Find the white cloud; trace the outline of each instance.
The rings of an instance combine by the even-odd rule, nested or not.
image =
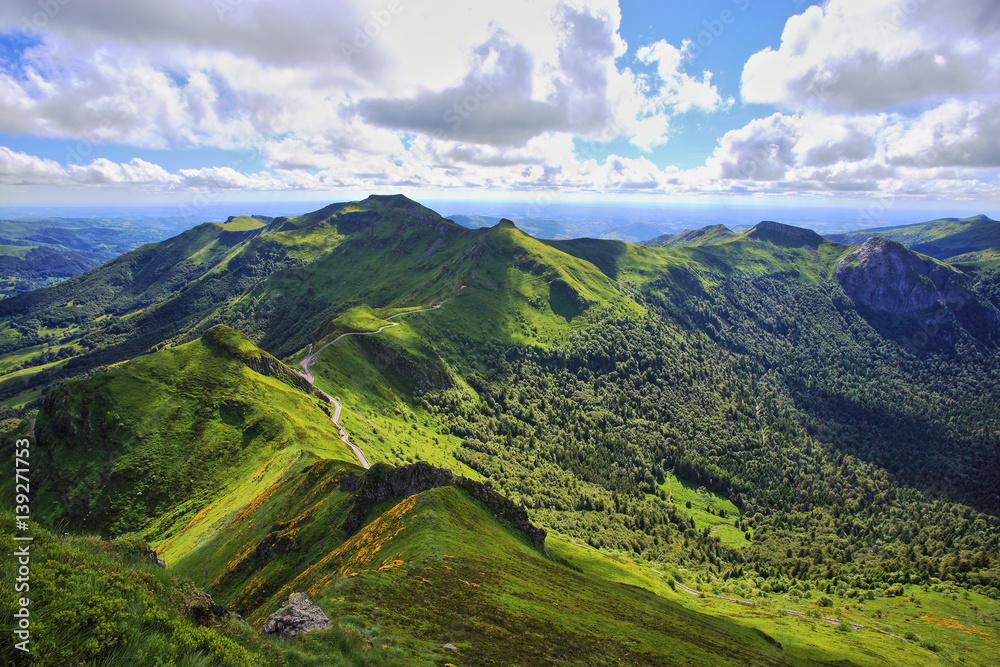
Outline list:
[[[897,165],[930,167],[937,166],[1000,167],[1000,100],[991,103],[950,101],[938,107],[928,110],[913,120],[901,122],[893,126],[883,137],[884,149],[891,163]]]
[[[0,148],[0,184],[57,184],[83,188],[129,187],[142,191],[260,190],[394,187],[682,193],[894,192],[980,196],[997,190],[996,167],[1000,166],[1000,13],[995,2],[934,3],[927,0],[833,0],[788,19],[780,47],[752,55],[742,74],[743,99],[772,104],[783,110],[725,133],[704,166],[687,170],[658,166],[648,159],[605,155],[609,141],[626,141],[646,152],[669,141],[679,115],[727,111],[735,101],[721,94],[711,72],[695,70],[691,43],[676,45],[661,40],[629,49],[619,34],[621,16],[617,0],[508,0],[498,4],[421,0],[288,0],[163,0],[153,3],[117,0],[63,3],[16,65],[0,64],[0,133],[69,139],[68,165]],[[147,161],[90,160],[93,146],[111,142],[151,149],[216,148],[244,152],[256,159],[209,168],[169,171]],[[39,7],[37,0],[9,0],[0,6],[0,30],[18,29]],[[249,175],[241,166],[262,161],[268,169]],[[580,139],[594,140],[600,151],[581,150]]]
[[[0,72],[0,132],[125,144],[146,148],[213,147],[235,149],[284,144],[271,150],[277,157],[276,168],[325,164],[347,151],[384,151],[399,131],[417,132],[444,140],[517,147],[535,137],[559,132],[604,139],[625,138],[646,150],[667,141],[671,115],[693,110],[710,111],[725,106],[707,71],[694,78],[685,73],[686,56],[663,40],[639,50],[639,61],[656,71],[638,76],[616,64],[628,50],[618,31],[621,18],[617,0],[508,0],[502,4],[393,0],[334,0],[327,2],[244,0],[133,2],[129,0],[90,0],[53,5],[56,16],[42,20],[41,43],[26,51],[20,71]],[[0,29],[16,29],[39,8],[36,0],[11,0],[0,7]],[[333,151],[332,155],[287,156],[296,145]]]
[[[760,51],[748,60],[742,74],[742,96],[748,102],[772,104],[789,109],[842,112],[876,111],[907,104],[942,101],[949,98],[982,95],[984,91],[996,91],[1000,82],[1000,61],[995,57],[1000,49],[1000,5],[993,0],[964,0],[955,4],[924,0],[831,0],[823,7],[814,6],[787,20],[779,48]]]
[[[64,175],[63,167],[55,161],[41,158],[14,151],[6,147],[0,146],[0,182],[13,185],[24,184],[47,183]]]
[[[729,106],[735,101],[731,98],[723,99],[715,86],[711,84],[712,73],[704,71],[700,80],[692,77],[683,71],[683,62],[685,58],[685,51],[674,46],[662,39],[652,44],[641,47],[637,52],[637,59],[647,65],[655,64],[659,82],[656,100],[666,107],[682,113],[694,109],[705,111],[713,111]],[[651,87],[658,87],[654,82]]]

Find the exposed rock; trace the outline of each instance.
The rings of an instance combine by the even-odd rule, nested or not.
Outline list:
[[[450,470],[438,468],[424,462],[420,462],[395,469],[384,463],[377,463],[362,475],[345,473],[340,480],[340,490],[355,493],[354,503],[342,527],[350,537],[363,527],[366,518],[373,507],[392,498],[404,498],[434,488],[452,485],[456,486],[484,504],[496,519],[523,533],[536,548],[543,551],[546,531],[531,524],[525,509],[497,493],[482,483],[454,475]]]
[[[245,622],[241,615],[229,611],[223,606],[216,603],[210,595],[202,591],[195,591],[189,593],[182,609],[192,622],[205,627],[213,627],[219,622],[227,618],[232,617]]]
[[[153,564],[160,567],[165,567],[165,561],[159,558],[156,551],[152,549],[147,547],[143,555]]]
[[[398,468],[394,468],[384,463],[377,463],[362,475],[346,474],[341,477],[340,490],[356,493],[353,504],[342,526],[349,536],[354,534],[362,527],[369,512],[376,505],[392,498],[404,498],[430,489],[453,484],[458,478],[449,470],[437,468],[424,462],[420,462]]]
[[[456,651],[457,651],[457,647],[450,643],[446,643],[442,648],[447,650]]]
[[[271,614],[262,629],[261,633],[264,638],[268,638],[277,636],[291,638],[302,632],[330,627],[331,623],[323,611],[317,606],[303,593],[292,593],[278,610]]]
[[[508,524],[525,535],[536,549],[544,551],[544,543],[547,531],[531,524],[528,518],[526,509],[504,497],[483,484],[460,476],[456,485],[484,504],[497,520]]]
[[[836,267],[835,275],[845,292],[855,301],[873,310],[907,318],[920,324],[919,336],[928,339],[925,344],[949,344],[958,330],[962,329],[982,344],[992,347],[1000,342],[1000,312],[976,293],[971,279],[957,269],[911,251],[898,242],[873,236],[858,248],[841,258]]]
[[[873,236],[857,249],[841,258],[836,267],[836,277],[846,292],[855,300],[880,311],[901,314],[908,314],[930,309],[940,305],[964,305],[972,299],[970,291],[972,282],[967,276],[952,268],[916,254],[897,242]]]

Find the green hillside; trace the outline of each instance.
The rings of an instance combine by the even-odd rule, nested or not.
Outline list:
[[[693,230],[686,229],[676,234],[662,234],[642,243],[651,247],[674,247],[707,245],[722,242],[736,236],[733,232],[723,225],[717,224]]]
[[[871,236],[879,236],[897,241],[915,251],[938,259],[947,260],[956,256],[988,250],[1000,250],[1000,222],[981,214],[966,218],[945,218],[922,223],[889,227],[884,227],[840,234],[827,235],[830,240],[858,246]]]
[[[93,378],[65,383],[48,392],[34,430],[42,448],[45,477],[36,478],[35,502],[45,509],[46,520],[111,535],[140,530],[149,535],[168,532],[197,508],[234,494],[239,497],[272,483],[281,470],[307,451],[309,455],[354,462],[355,458],[340,441],[319,396],[304,392],[309,384],[233,330],[219,326],[197,341],[148,356]],[[251,484],[242,479],[260,471]]]
[[[853,664],[988,664],[1000,617],[1000,504],[994,472],[1000,465],[998,322],[989,283],[887,242],[856,247],[825,240],[811,231],[765,221],[742,234],[662,248],[607,240],[538,241],[506,219],[489,228],[466,230],[401,195],[333,205],[300,217],[206,225],[43,291],[0,301],[5,346],[0,361],[0,397],[12,402],[38,395],[35,514],[60,530],[134,534],[155,548],[171,570],[245,618],[256,631],[291,592],[305,592],[338,623],[293,642],[270,642],[277,664],[326,664],[342,654],[347,662],[558,664],[824,664],[850,659]],[[6,407],[4,452],[28,429],[24,409]],[[917,305],[899,309],[886,296],[899,293]],[[543,550],[527,523],[549,531]]]

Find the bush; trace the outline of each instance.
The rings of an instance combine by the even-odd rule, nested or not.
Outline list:
[[[833,601],[828,595],[823,595],[818,599],[817,604],[822,607],[833,607]]]

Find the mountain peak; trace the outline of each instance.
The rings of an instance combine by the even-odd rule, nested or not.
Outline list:
[[[818,245],[823,242],[823,237],[813,230],[766,220],[760,222],[747,232],[745,236],[749,238],[767,241],[779,246],[801,247],[803,245]]]
[[[360,203],[377,204],[386,205],[395,208],[415,208],[424,209],[422,205],[402,194],[384,195],[372,194]]]
[[[506,218],[502,218],[495,227],[499,229],[518,229],[514,222],[511,220]]]
[[[836,278],[852,298],[878,310],[886,312],[905,314],[926,310],[941,304],[962,303],[970,299],[968,293],[969,281],[967,277],[950,267],[913,252],[900,243],[883,237],[872,236],[859,247],[843,256],[836,266]]]

